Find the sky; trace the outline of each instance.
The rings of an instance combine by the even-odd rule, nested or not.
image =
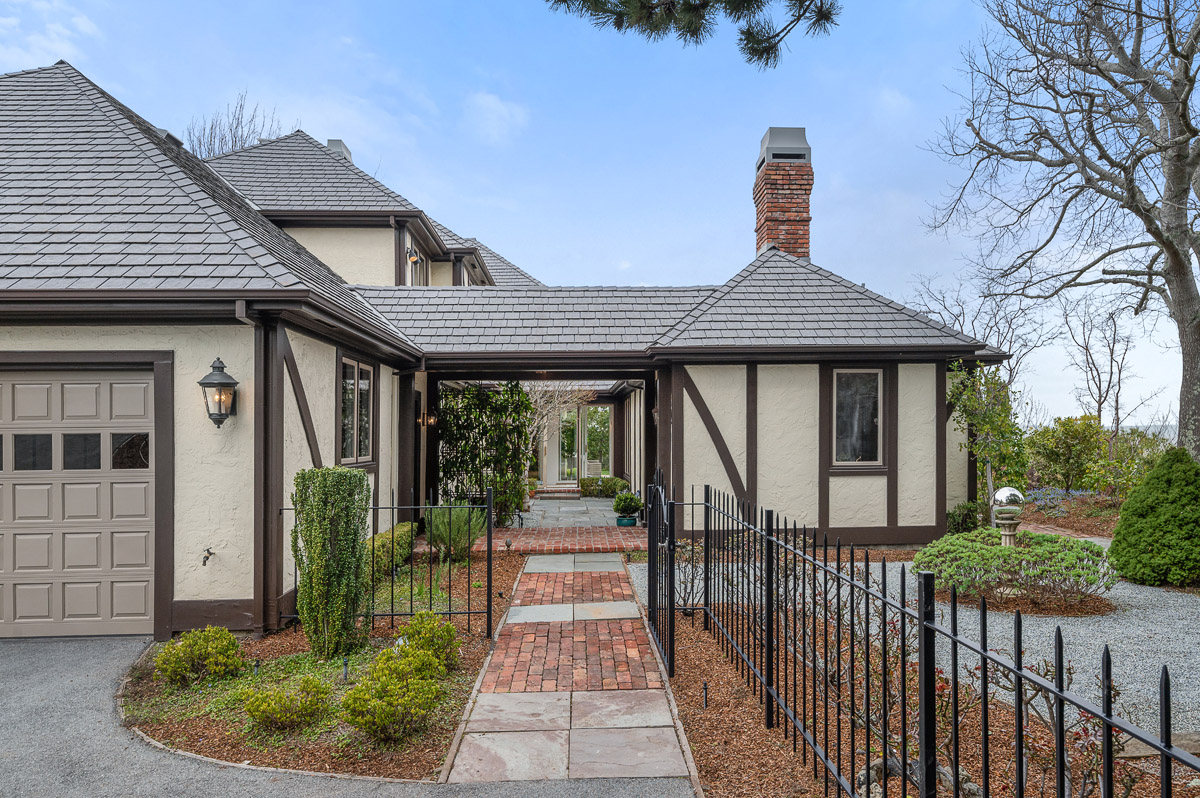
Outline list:
[[[109,0],[0,1],[0,73],[67,61],[148,120],[181,136],[191,119],[223,108],[245,89],[251,101],[273,109],[286,133],[299,125],[319,140],[343,139],[359,165],[461,235],[476,237],[547,284],[662,285],[723,283],[755,258],[754,211],[751,192],[761,137],[769,126],[805,126],[815,168],[811,254],[815,263],[901,302],[912,295],[918,274],[953,281],[965,272],[974,245],[966,232],[947,235],[927,229],[932,209],[963,173],[928,148],[960,106],[962,50],[986,31],[987,19],[970,0],[846,2],[839,27],[821,40],[793,37],[778,69],[763,72],[743,62],[730,24],[700,48],[595,29],[584,19],[552,11],[542,0],[396,0],[376,3],[132,2]],[[1131,397],[1162,392],[1134,420],[1147,421],[1177,404],[1180,366],[1168,324],[1139,339],[1132,362],[1139,377],[1126,385]],[[1079,380],[1060,345],[1038,352],[1025,379],[1026,395],[1053,416],[1079,413],[1072,389]]]

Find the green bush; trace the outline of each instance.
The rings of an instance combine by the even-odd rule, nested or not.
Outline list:
[[[953,587],[964,597],[995,601],[1017,594],[1039,604],[1060,608],[1079,603],[1089,597],[1107,592],[1118,580],[1116,572],[1108,565],[1103,548],[1091,542],[1063,536],[1019,531],[1015,546],[1001,546],[1000,530],[984,528],[961,534],[944,536],[922,549],[914,559],[913,570],[932,571],[937,588],[947,590]]]
[[[426,514],[428,544],[444,556],[448,555],[455,561],[464,561],[468,559],[474,542],[486,531],[486,511],[482,509],[468,509],[465,502],[454,502],[451,506],[431,509]]]
[[[457,632],[453,625],[436,614],[428,611],[424,611],[415,614],[405,627],[401,630],[400,636],[404,639],[406,645],[432,654],[445,670],[453,670],[459,663]]]
[[[614,511],[621,515],[633,515],[642,509],[643,505],[642,499],[634,493],[625,492],[619,494],[614,498],[613,507]]]
[[[177,639],[166,644],[157,654],[155,660],[155,676],[176,686],[183,687],[202,680],[220,679],[238,674],[245,666],[238,641],[227,628],[208,626],[204,629],[185,632]]]
[[[368,628],[358,620],[365,612],[370,583],[366,543],[371,490],[367,474],[362,470],[337,466],[302,470],[295,475],[292,499],[296,519],[292,534],[292,550],[298,569],[297,612],[314,656],[325,659],[353,652],[365,644]]]
[[[599,490],[599,496],[607,498],[615,498],[618,494],[628,492],[630,487],[629,483],[623,479],[615,477],[605,477],[600,479]]]
[[[413,524],[409,522],[400,522],[391,529],[374,536],[371,540],[372,576],[376,583],[389,581],[395,569],[407,562],[412,553],[413,543]]]
[[[1139,486],[1134,489],[1122,506],[1109,555],[1111,562],[1124,578],[1141,584],[1191,586],[1200,584],[1200,468],[1183,448],[1172,448],[1165,453]]]
[[[989,505],[985,502],[979,501],[967,501],[955,505],[946,515],[947,520],[946,535],[955,535],[975,530],[988,520]]]
[[[374,739],[382,741],[400,740],[423,728],[446,692],[438,680],[445,677],[445,670],[433,654],[413,647],[389,648],[378,655],[361,681],[347,692],[342,701],[343,718],[348,723]]]
[[[296,690],[288,690],[278,687],[255,691],[246,699],[245,710],[256,726],[269,730],[286,730],[310,725],[321,717],[328,709],[332,686],[310,674],[302,677]]]
[[[1031,468],[1039,485],[1045,487],[1057,487],[1067,492],[1083,486],[1087,473],[1103,458],[1105,451],[1105,430],[1095,416],[1086,415],[1078,417],[1056,418],[1051,425],[1036,430],[1028,436],[1027,447],[1029,451]]]
[[[1105,455],[1089,466],[1082,482],[1083,487],[1110,497],[1119,503],[1127,498],[1132,490],[1143,480],[1159,459],[1171,446],[1170,442],[1158,435],[1135,428],[1131,428],[1109,436]]]
[[[601,497],[601,478],[593,477],[584,477],[579,480],[580,492],[582,497],[588,498]]]

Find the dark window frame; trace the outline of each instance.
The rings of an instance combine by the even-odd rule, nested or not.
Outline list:
[[[373,468],[378,465],[378,449],[380,368],[378,364],[348,351],[338,350],[336,361],[335,384],[335,429],[334,464],[350,467]],[[343,367],[351,364],[355,369],[355,413],[351,418],[354,434],[352,450],[356,454],[350,458],[343,455]],[[369,375],[369,427],[367,438],[369,449],[367,456],[357,455],[361,439],[359,425],[359,390],[358,381],[364,369]]]
[[[828,447],[829,457],[829,469],[831,473],[887,474],[889,466],[889,404],[891,387],[887,368],[880,366],[848,366],[833,366],[830,371],[829,395],[829,439],[823,443]],[[837,423],[837,377],[843,373],[871,373],[877,375],[878,395],[877,413],[878,417],[877,443],[878,459],[874,461],[837,461],[838,440]]]

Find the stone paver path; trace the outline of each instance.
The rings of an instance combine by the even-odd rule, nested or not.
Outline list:
[[[623,777],[689,777],[682,740],[675,726],[661,672],[620,555],[586,554],[531,556],[517,586],[514,605],[509,611],[467,720],[448,776],[451,783]]]

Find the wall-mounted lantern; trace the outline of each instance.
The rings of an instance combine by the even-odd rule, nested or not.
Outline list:
[[[425,427],[430,427],[435,426],[437,422],[437,418],[434,412],[430,411],[426,411],[421,414],[420,419],[420,424]]]
[[[238,381],[224,371],[226,367],[219,357],[212,363],[212,371],[198,382],[202,390],[208,417],[219,429],[230,416],[236,415],[236,402]]]

